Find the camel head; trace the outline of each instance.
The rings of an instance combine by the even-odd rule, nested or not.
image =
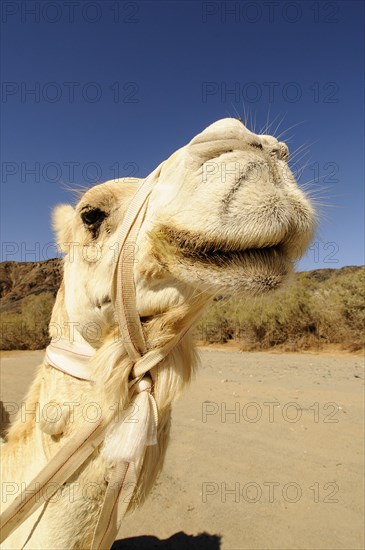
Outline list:
[[[289,154],[287,146],[271,136],[254,134],[236,119],[224,119],[212,124],[164,162],[154,176],[154,185],[136,243],[130,250],[130,262],[133,260],[138,312],[142,318],[150,318],[199,296],[210,298],[217,293],[232,292],[259,295],[275,289],[285,283],[292,271],[294,262],[301,257],[312,239],[315,215],[309,200],[299,188],[287,164]],[[118,253],[116,237],[128,205],[140,182],[136,179],[121,179],[94,186],[83,194],[76,207],[61,205],[55,208],[53,219],[59,245],[66,252],[64,278],[64,304],[69,320],[82,326],[96,322],[104,334],[115,324],[112,288]]]

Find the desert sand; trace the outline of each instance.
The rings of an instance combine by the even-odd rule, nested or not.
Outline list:
[[[113,550],[131,549],[268,550],[355,550],[364,548],[364,397],[363,388],[364,374],[362,357],[348,354],[298,354],[244,353],[206,348],[200,350],[201,366],[194,381],[174,407],[172,435],[163,472],[145,505],[125,520]],[[1,367],[1,396],[9,413],[21,402],[44,352],[3,352]]]

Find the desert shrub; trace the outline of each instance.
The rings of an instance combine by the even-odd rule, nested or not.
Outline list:
[[[298,273],[291,286],[266,297],[252,299],[248,298],[240,299],[228,298],[213,302],[196,329],[196,337],[206,343],[223,343],[232,338],[239,343],[243,350],[266,349],[279,346],[289,351],[300,349],[321,349],[324,344],[340,344],[345,349],[356,351],[364,346],[365,296],[365,267],[351,272],[342,272],[332,277],[317,277],[317,273]]]
[[[321,331],[323,335],[329,342],[342,344],[349,349],[360,349],[364,346],[365,302],[365,269],[361,269],[355,272],[347,274],[329,281],[325,288],[318,292],[316,298],[312,297],[312,306],[321,320]]]
[[[0,347],[5,350],[18,349],[42,349],[49,343],[48,327],[54,302],[54,297],[52,293],[42,293],[38,295],[29,295],[22,300],[20,313],[3,313],[1,317],[1,324]]]

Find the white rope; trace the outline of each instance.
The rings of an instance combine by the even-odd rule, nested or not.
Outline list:
[[[82,343],[74,342],[71,344],[67,339],[60,339],[56,340],[52,340],[46,349],[46,362],[51,366],[58,370],[81,380],[91,381],[93,380],[88,366],[90,360],[95,354],[95,349],[87,343]]]

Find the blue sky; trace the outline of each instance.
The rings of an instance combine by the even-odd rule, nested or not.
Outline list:
[[[301,184],[313,180],[311,187],[325,206],[321,210],[321,222],[313,245],[298,266],[299,270],[364,264],[364,176],[363,43],[364,5],[362,1],[243,1],[239,2],[161,1],[138,2],[45,0],[28,2],[7,1],[2,3],[2,125],[1,130],[2,260],[36,261],[56,256],[49,222],[51,210],[55,204],[74,200],[66,186],[89,185],[118,176],[145,176],[164,159],[213,121],[228,116],[247,116],[252,129],[260,130],[268,119],[276,136],[284,130],[291,151],[309,144],[300,163],[308,165],[302,171],[293,159]]]

